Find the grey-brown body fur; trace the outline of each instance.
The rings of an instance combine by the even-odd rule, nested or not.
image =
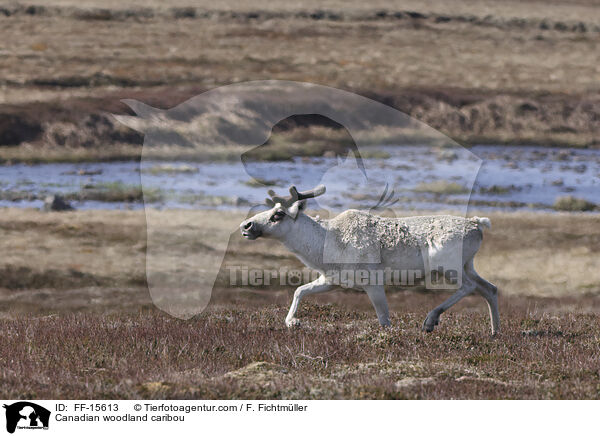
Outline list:
[[[472,258],[479,248],[482,241],[482,229],[476,218],[465,218],[447,215],[394,218],[383,217],[359,210],[347,210],[331,220],[316,220],[306,215],[301,215],[298,219],[315,221],[310,225],[323,243],[311,250],[311,256],[303,256],[304,249],[296,250],[297,241],[283,242],[292,251],[297,254],[306,265],[323,273],[334,268],[347,268],[350,264],[354,268],[371,269],[388,268],[419,270],[425,270],[423,251],[435,247],[455,247],[462,244],[462,258]]]

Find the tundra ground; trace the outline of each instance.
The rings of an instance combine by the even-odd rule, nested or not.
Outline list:
[[[444,293],[394,289],[388,293],[392,315],[392,329],[381,330],[365,294],[343,289],[303,300],[300,311],[301,327],[289,331],[283,323],[293,288],[277,287],[231,287],[221,274],[206,312],[186,321],[173,318],[154,308],[145,285],[145,217],[142,211],[85,211],[45,214],[32,210],[4,209],[0,221],[0,236],[4,255],[0,267],[0,332],[0,395],[9,398],[418,398],[600,398],[600,279],[598,253],[600,233],[595,214],[491,214],[493,228],[486,234],[475,264],[481,275],[500,286],[502,334],[490,338],[487,309],[481,297],[469,297],[442,316],[441,325],[430,335],[419,330],[426,313],[448,296]],[[212,211],[153,211],[181,244],[195,244],[186,232],[214,234],[195,249],[210,250],[222,235],[232,235],[225,262],[257,268],[298,267],[298,261],[275,242],[242,240],[233,230],[245,215]]]

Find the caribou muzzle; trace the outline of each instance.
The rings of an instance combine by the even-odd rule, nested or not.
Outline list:
[[[240,226],[240,230],[243,237],[250,240],[253,240],[259,237],[262,233],[257,227],[255,223],[250,220],[248,220],[243,222]]]

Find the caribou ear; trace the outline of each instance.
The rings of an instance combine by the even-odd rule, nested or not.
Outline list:
[[[287,213],[291,218],[295,220],[300,212],[306,209],[306,200],[300,200],[295,202],[287,209]]]

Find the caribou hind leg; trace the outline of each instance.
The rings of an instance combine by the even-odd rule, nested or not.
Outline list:
[[[498,298],[497,287],[478,275],[473,266],[473,259],[465,264],[465,272],[471,280],[472,279],[476,284],[476,292],[480,294],[486,301],[488,305],[491,325],[492,335],[496,335],[500,330],[500,321],[498,303]]]
[[[431,332],[434,330],[435,326],[439,324],[439,318],[441,314],[457,303],[466,296],[472,294],[476,288],[476,283],[471,280],[468,276],[463,276],[462,285],[457,291],[441,304],[429,312],[423,323],[422,330],[426,332]]]

